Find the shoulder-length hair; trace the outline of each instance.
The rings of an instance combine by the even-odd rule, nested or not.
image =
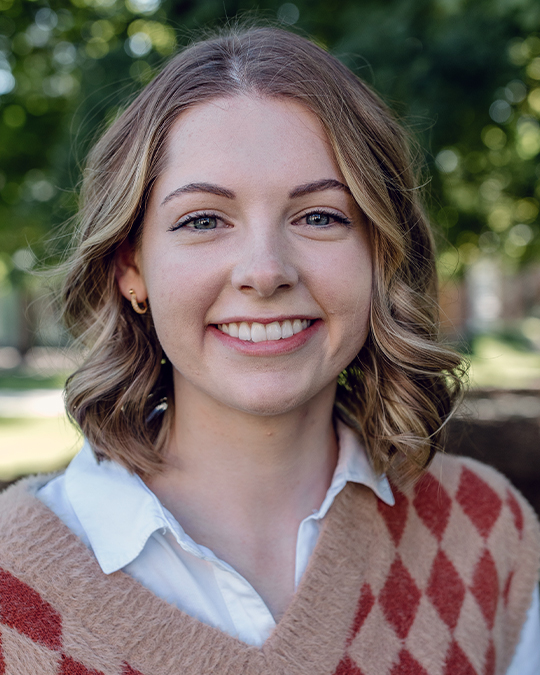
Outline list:
[[[335,411],[361,435],[377,472],[389,471],[400,483],[418,477],[441,443],[441,433],[460,393],[460,356],[440,343],[433,239],[420,203],[418,186],[406,134],[377,95],[337,59],[312,42],[284,30],[264,27],[231,30],[197,42],[175,56],[104,134],[90,154],[83,180],[77,233],[63,289],[64,315],[68,328],[86,348],[85,362],[66,382],[66,405],[69,415],[78,423],[98,457],[115,459],[134,472],[148,476],[161,470],[174,407],[171,367],[164,356],[152,322],[151,310],[144,316],[135,313],[120,293],[115,280],[115,254],[125,240],[138,247],[149,195],[164,165],[164,151],[170,127],[185,110],[209,100],[242,94],[295,99],[316,115],[324,126],[342,174],[369,225],[374,264],[369,336],[360,352],[339,378]]]

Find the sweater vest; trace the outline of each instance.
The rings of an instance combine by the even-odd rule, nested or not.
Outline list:
[[[393,486],[396,503],[392,508],[381,502],[368,487],[350,483],[340,492],[326,517],[321,535],[295,596],[275,630],[261,648],[250,646],[188,615],[159,598],[122,571],[105,576],[89,549],[34,495],[48,477],[26,478],[0,496],[0,675],[438,675],[506,675],[539,576],[540,536],[537,520],[530,506],[502,475],[473,460],[437,455],[425,475],[411,489],[402,491]]]

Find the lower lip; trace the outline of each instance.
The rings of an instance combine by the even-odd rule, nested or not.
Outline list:
[[[227,347],[231,348],[240,353],[255,356],[260,356],[281,355],[290,353],[300,348],[308,342],[318,331],[322,324],[322,320],[314,320],[308,328],[288,338],[283,338],[273,341],[265,341],[256,343],[242,340],[232,337],[220,330],[215,325],[209,325],[208,330]]]

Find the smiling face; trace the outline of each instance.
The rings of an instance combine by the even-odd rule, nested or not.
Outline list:
[[[140,247],[134,255],[119,260],[118,282],[123,295],[129,299],[129,288],[135,289],[139,302],[148,298],[159,340],[174,368],[175,398],[179,407],[194,400],[223,405],[255,414],[284,414],[322,396],[332,401],[338,374],[349,364],[364,343],[367,334],[371,291],[371,255],[366,224],[342,177],[319,119],[298,103],[289,100],[237,96],[201,104],[182,114],[173,126],[168,139],[165,168],[152,191],[145,219]]]

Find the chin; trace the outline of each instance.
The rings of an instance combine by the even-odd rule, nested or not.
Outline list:
[[[275,417],[289,413],[300,406],[294,405],[284,406],[283,404],[275,403],[274,405],[258,406],[240,408],[241,411],[247,414],[259,417]]]
[[[284,397],[282,392],[257,392],[257,395],[253,395],[248,398],[243,397],[239,400],[229,399],[226,403],[228,406],[248,414],[259,416],[275,416],[289,413],[307,403],[313,397],[299,394]]]

